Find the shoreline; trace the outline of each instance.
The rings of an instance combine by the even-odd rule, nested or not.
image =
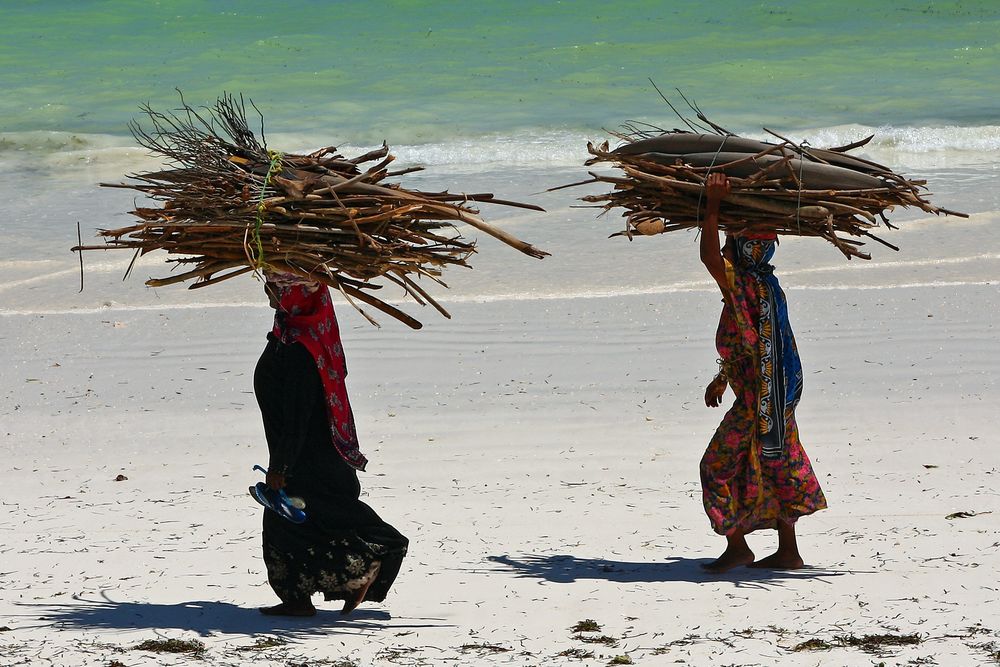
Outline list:
[[[439,301],[446,309],[451,305],[481,305],[497,303],[549,302],[624,299],[635,297],[660,297],[672,295],[713,294],[716,288],[706,281],[693,281],[685,286],[661,286],[623,291],[527,294],[459,295],[440,297]],[[268,309],[267,305],[257,301],[235,302],[218,302],[203,301],[190,303],[127,304],[115,302],[104,306],[39,310],[16,310],[0,308],[0,317],[14,317],[119,314],[139,312],[183,311],[205,309]],[[1000,285],[1000,281],[992,279],[951,281],[944,280],[877,285],[796,285],[783,288],[786,293],[809,292],[878,291],[936,288],[988,287]],[[409,314],[419,318],[425,313],[431,314],[433,318],[425,318],[422,322],[433,322],[437,315],[432,309],[404,299],[385,299],[386,303],[402,308],[410,307]],[[374,311],[374,315],[379,322],[393,327],[401,325],[385,314]],[[341,302],[337,312],[353,310],[351,305]],[[973,259],[1000,259],[1000,255],[984,255]],[[439,318],[444,323],[447,318]]]

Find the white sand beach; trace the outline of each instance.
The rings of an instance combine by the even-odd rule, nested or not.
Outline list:
[[[0,53],[0,667],[606,667],[959,667],[1000,666],[1000,148],[1000,2],[661,2],[144,2],[4,2]],[[406,302],[398,305],[425,324],[416,332],[377,312],[377,329],[337,296],[350,394],[367,468],[361,498],[409,539],[409,552],[384,604],[364,603],[348,616],[314,596],[319,613],[306,619],[265,616],[257,608],[277,603],[261,556],[262,509],[247,492],[269,459],[252,377],[274,315],[250,274],[193,291],[143,286],[182,267],[157,251],[130,263],[131,252],[70,252],[137,221],[135,210],[152,204],[121,182],[177,165],[143,140],[183,104],[204,120],[219,94],[246,100],[247,127],[269,152],[263,185],[222,187],[263,206],[285,158],[332,146],[350,160],[386,145],[394,160],[384,183],[429,193],[480,194],[541,206],[545,212],[481,202],[482,219],[552,255],[537,261],[466,225],[455,227],[479,252],[443,273],[449,289],[420,280],[453,317]],[[705,386],[715,376],[720,293],[702,265],[694,231],[626,240],[621,209],[602,212],[590,170],[588,144],[617,146],[624,135],[708,126],[745,138],[841,148],[925,185],[931,203],[971,217],[937,217],[917,208],[891,210],[875,232],[899,252],[864,237],[871,261],[850,260],[818,238],[783,236],[772,263],[784,289],[806,379],[796,422],[830,507],[797,524],[804,569],[777,572],[742,567],[714,576],[701,569],[725,549],[703,509],[698,463],[726,409],[704,407]],[[757,558],[773,553],[776,533],[748,536]],[[798,164],[796,207],[813,185]],[[397,304],[402,290],[384,280],[380,297]]]
[[[741,568],[713,577],[698,567],[723,549],[702,510],[696,465],[723,412],[703,407],[702,391],[714,372],[718,297],[707,282],[647,295],[453,302],[450,322],[424,310],[425,330],[413,333],[392,321],[375,330],[344,304],[338,306],[350,371],[348,382],[370,470],[362,475],[365,500],[411,539],[411,549],[389,598],[342,618],[331,604],[309,619],[264,618],[255,607],[273,602],[260,555],[260,509],[246,493],[267,453],[250,378],[272,316],[268,307],[116,307],[86,311],[7,312],[0,317],[3,481],[0,562],[0,665],[606,665],[836,665],[995,664],[1000,646],[1000,439],[997,435],[998,286],[995,280],[910,281],[904,268],[879,273],[882,284],[829,290],[793,277],[785,282],[807,381],[797,420],[831,507],[798,524],[806,570],[773,572]],[[205,645],[202,655],[145,652],[134,647],[150,639],[197,640]],[[902,646],[855,645],[875,634],[917,638]],[[749,537],[758,556],[770,553],[776,537],[769,531]],[[575,634],[571,629],[587,618],[600,630]]]

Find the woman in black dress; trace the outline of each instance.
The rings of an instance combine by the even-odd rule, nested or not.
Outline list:
[[[364,600],[383,602],[400,568],[409,541],[361,500],[357,470],[364,470],[367,460],[361,455],[345,384],[346,364],[328,287],[288,274],[268,273],[265,288],[275,312],[275,323],[255,370],[254,390],[262,415],[269,456],[266,486],[304,500],[307,519],[299,525],[265,509],[263,520],[263,554],[270,584],[282,603],[259,610],[268,615],[312,616],[317,612],[310,597],[319,591],[327,600],[344,599],[343,615],[348,613]]]

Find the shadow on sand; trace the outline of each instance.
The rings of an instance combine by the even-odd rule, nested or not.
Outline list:
[[[602,559],[588,559],[567,555],[526,555],[518,559],[504,555],[487,557],[489,561],[514,570],[519,577],[533,577],[557,583],[570,583],[587,579],[597,579],[621,583],[634,583],[683,582],[704,583],[722,581],[733,583],[738,587],[780,587],[784,581],[808,579],[821,579],[844,575],[848,572],[806,567],[798,570],[770,570],[739,567],[722,574],[709,574],[700,567],[712,559],[673,558],[660,562],[625,562]]]
[[[90,600],[75,596],[73,602],[59,605],[46,603],[20,605],[32,609],[39,626],[72,629],[107,629],[118,630],[141,629],[172,629],[193,631],[202,636],[218,633],[229,634],[266,634],[303,639],[313,636],[337,634],[354,634],[375,630],[383,630],[388,626],[394,629],[411,629],[442,626],[436,619],[394,619],[387,611],[358,609],[347,616],[341,616],[337,609],[321,610],[314,617],[298,618],[264,616],[254,607],[241,607],[230,603],[209,601],[195,601],[172,604],[114,601],[101,593],[101,599]]]

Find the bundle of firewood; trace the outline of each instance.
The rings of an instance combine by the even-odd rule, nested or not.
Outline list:
[[[934,206],[923,196],[925,181],[908,179],[877,163],[847,154],[849,150],[865,145],[872,137],[841,147],[820,149],[793,142],[769,131],[777,140],[772,143],[743,138],[714,124],[698,111],[699,124],[688,123],[689,130],[654,131],[634,125],[626,126],[628,132],[612,133],[625,143],[610,151],[607,142],[598,147],[588,143],[591,158],[585,164],[611,164],[624,174],[589,172],[593,179],[573,184],[606,183],[613,187],[610,193],[582,197],[606,211],[622,207],[627,228],[611,236],[649,235],[699,227],[705,212],[704,185],[709,173],[722,171],[729,177],[732,193],[722,201],[718,226],[726,232],[774,233],[821,237],[831,242],[847,257],[871,258],[859,249],[865,236],[894,249],[899,249],[872,233],[880,224],[892,229],[886,213],[897,207],[916,207],[933,214],[968,215]]]
[[[443,286],[442,271],[447,265],[465,265],[476,244],[462,237],[454,225],[465,223],[535,258],[548,254],[483,221],[471,202],[487,202],[542,211],[536,206],[497,199],[491,194],[459,194],[410,190],[386,179],[421,169],[388,170],[393,158],[386,146],[348,160],[332,146],[304,155],[281,153],[269,149],[263,136],[263,117],[260,140],[249,127],[243,97],[223,96],[213,107],[199,111],[184,103],[178,112],[160,113],[147,106],[142,108],[152,125],[149,131],[133,120],[130,128],[138,143],[170,162],[170,169],[127,175],[131,182],[101,185],[137,190],[163,206],[137,208],[131,212],[140,221],[123,228],[98,230],[105,244],[76,246],[74,251],[120,248],[136,250],[136,257],[160,249],[172,255],[168,261],[186,269],[172,276],[145,281],[152,287],[194,280],[190,288],[202,288],[245,273],[275,270],[313,278],[340,291],[356,307],[355,299],[368,304],[417,329],[418,321],[370,293],[382,286],[371,281],[381,278],[397,285],[421,305],[429,303],[447,317],[448,313],[416,281],[423,276]]]

